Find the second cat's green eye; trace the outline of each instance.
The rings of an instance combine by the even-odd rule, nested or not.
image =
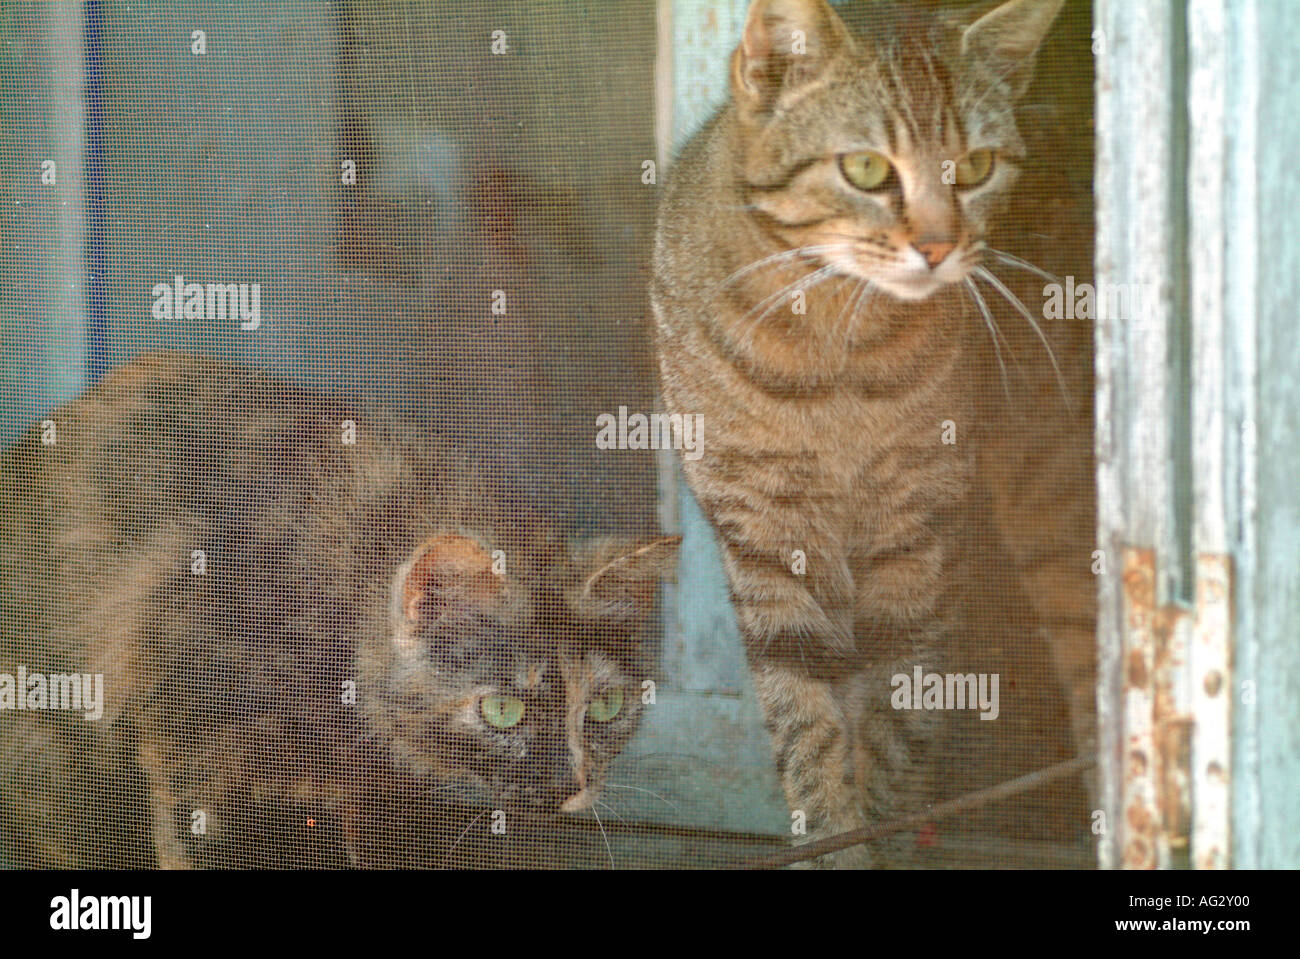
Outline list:
[[[494,727],[504,729],[512,727],[520,721],[526,707],[521,700],[513,697],[494,695],[483,696],[480,702],[480,711],[485,720]]]
[[[879,189],[888,183],[893,169],[889,161],[882,155],[873,151],[861,151],[853,153],[842,154],[839,159],[841,171],[850,184],[859,190],[870,191]]]
[[[607,722],[611,720],[620,712],[623,705],[624,698],[622,688],[613,688],[598,696],[594,696],[589,702],[586,716],[596,722]]]
[[[971,188],[979,185],[985,181],[991,174],[994,162],[994,152],[987,149],[978,149],[970,152],[957,163],[955,173],[956,185],[960,188]]]

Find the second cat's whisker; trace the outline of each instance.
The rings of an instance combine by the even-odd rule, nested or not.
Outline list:
[[[607,782],[606,785],[612,788],[619,788],[638,791],[645,793],[663,802],[675,810],[681,808],[676,804],[653,791],[642,787],[623,784],[619,784]]]
[[[1044,345],[1058,380],[1067,409],[1073,414],[1074,410],[1065,381],[1049,341],[1027,307],[1023,303],[1008,287],[985,267],[977,267],[973,273],[991,284],[1028,322]]]
[[[614,860],[606,831],[594,805],[591,810],[595,818],[601,833],[609,859],[611,870],[616,868]]]
[[[604,801],[598,799],[595,800],[596,804],[604,808],[613,815],[625,826],[631,828],[629,823],[619,813],[616,809]]]
[[[450,860],[455,849],[479,820],[491,810],[485,809],[473,818],[458,837],[449,848],[440,865],[439,868],[444,868]]]

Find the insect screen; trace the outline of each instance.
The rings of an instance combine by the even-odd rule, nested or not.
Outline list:
[[[1091,750],[1095,586],[1092,438],[1092,49],[1089,2],[995,4],[708,0],[9,4],[0,11],[0,222],[1,436],[0,855],[13,866],[679,867],[814,859],[802,846],[857,831],[819,865],[1091,867],[1089,771],[1064,764]],[[1029,775],[1012,790],[945,804]]]

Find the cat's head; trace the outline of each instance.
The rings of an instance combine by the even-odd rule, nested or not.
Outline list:
[[[469,535],[442,533],[429,538],[400,566],[388,587],[387,635],[382,650],[371,650],[369,720],[385,739],[394,759],[413,774],[449,781],[467,781],[489,789],[494,799],[569,813],[588,808],[596,799],[609,765],[636,730],[655,659],[645,636],[660,579],[674,570],[679,537],[664,537],[641,541],[605,539],[572,549],[554,544],[510,556]]]
[[[963,279],[978,265],[980,245],[1017,175],[1017,161],[1025,152],[1012,109],[1031,79],[1034,56],[1065,0],[1008,0],[977,17],[943,14],[922,4],[859,0],[836,10],[823,0],[752,0],[741,41],[732,57],[732,96],[741,131],[736,141],[738,183],[763,226],[790,248],[809,247],[819,261],[903,300],[919,300]]]

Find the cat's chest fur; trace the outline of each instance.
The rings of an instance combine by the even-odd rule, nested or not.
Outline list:
[[[965,486],[972,464],[968,435],[974,408],[966,363],[967,327],[958,303],[943,296],[922,304],[882,303],[851,325],[845,322],[845,308],[859,295],[859,286],[847,279],[829,282],[807,296],[805,312],[757,321],[754,316],[768,298],[780,292],[782,279],[749,285],[740,295],[703,297],[705,320],[677,325],[677,319],[700,309],[667,297],[659,303],[660,328],[673,328],[689,342],[685,348],[660,354],[665,397],[669,410],[704,414],[705,455],[697,464],[686,464],[698,474],[728,470],[727,457],[739,447],[791,467],[771,474],[788,495],[814,496],[828,506],[832,501],[852,510],[870,509],[883,490],[904,478],[940,497],[955,495]]]

